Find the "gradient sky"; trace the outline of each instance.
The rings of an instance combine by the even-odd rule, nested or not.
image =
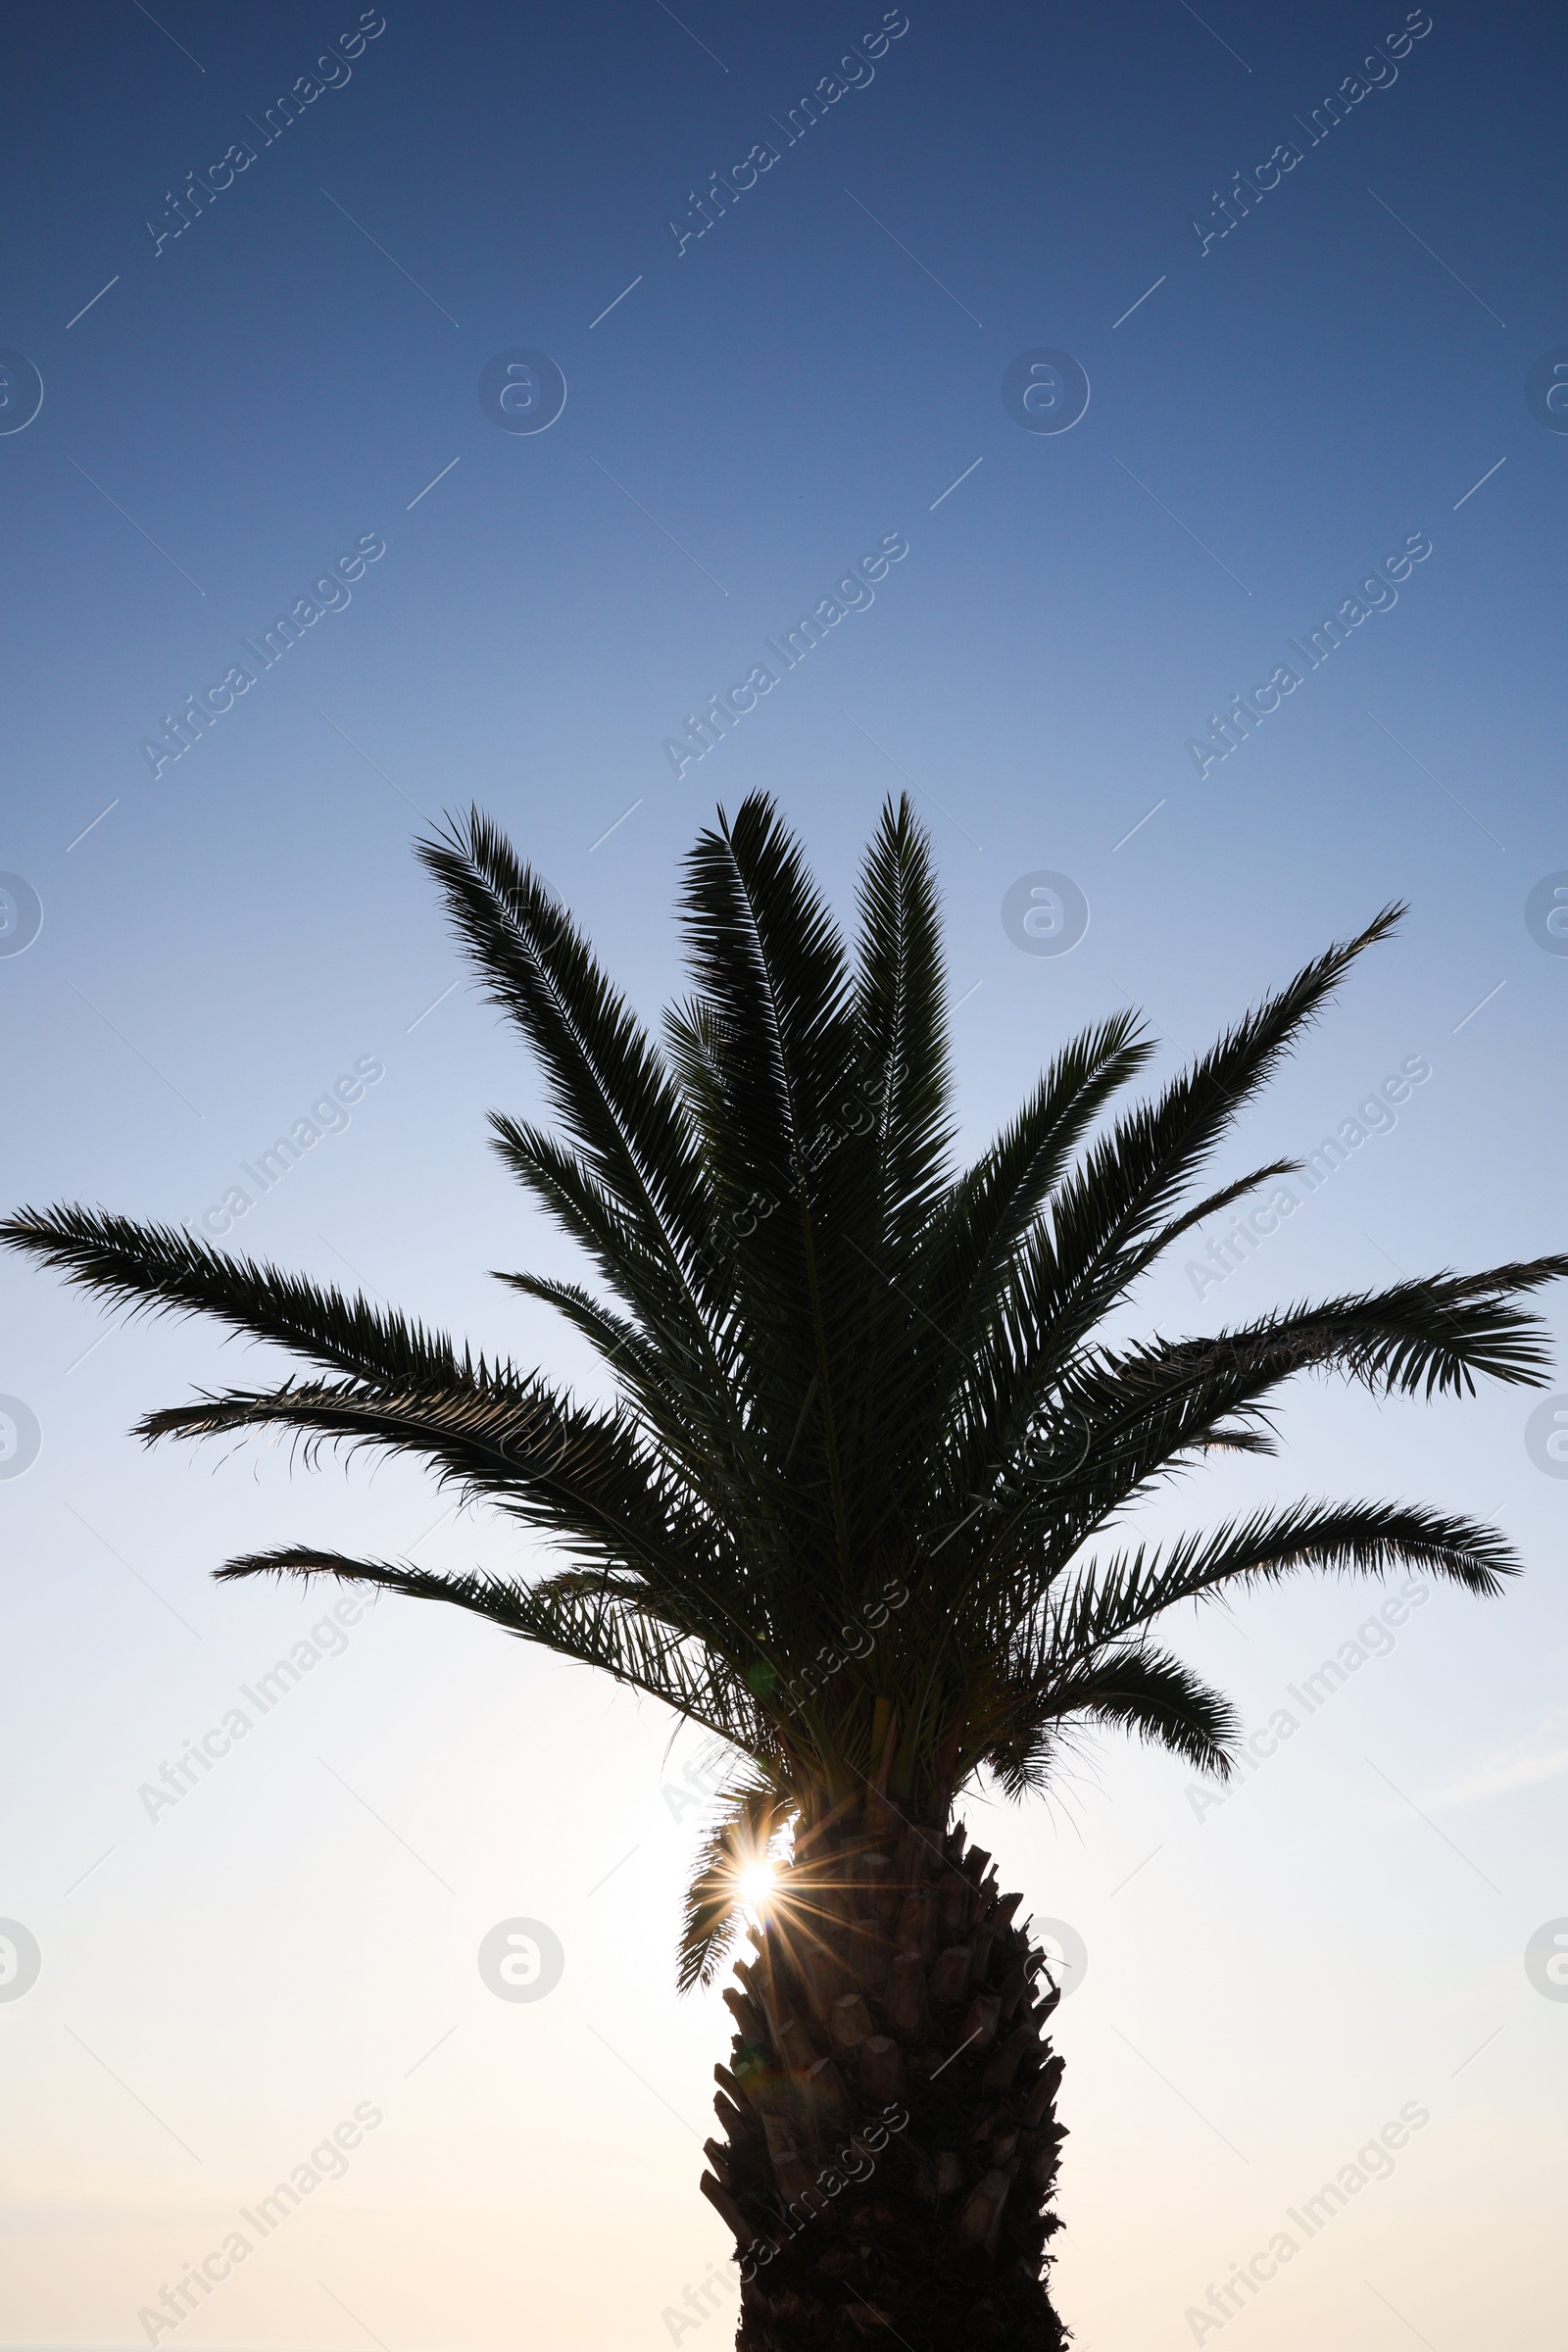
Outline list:
[[[208,1228],[578,1378],[582,1351],[486,1270],[572,1263],[483,1147],[485,1108],[536,1102],[534,1073],[464,980],[409,844],[423,820],[477,798],[581,913],[612,970],[649,1014],[680,984],[669,913],[681,854],[717,803],[773,790],[843,906],[883,795],[911,785],[942,860],[965,1147],[977,1151],[1065,1033],[1131,997],[1178,1057],[1393,897],[1411,909],[1237,1138],[1227,1170],[1334,1135],[1407,1061],[1431,1074],[1223,1284],[1172,1262],[1139,1304],[1143,1324],[1209,1331],[1280,1300],[1562,1247],[1564,958],[1526,904],[1568,860],[1562,748],[1567,443],[1526,379],[1567,353],[1560,13],[1404,7],[989,9],[827,7],[252,9],[14,9],[0,85],[9,176],[0,426],[43,407],[0,443],[6,703],[0,868],[31,891],[0,900],[8,1201],[77,1198]],[[0,2007],[0,2337],[7,2346],[139,2346],[139,2313],[360,2106],[380,2113],[349,2159],[165,2344],[402,2352],[654,2352],[727,2241],[695,2188],[725,2011],[673,1996],[671,1946],[699,1814],[677,1794],[696,1743],[612,1687],[440,1611],[374,1607],[180,1804],[150,1817],[137,1791],[326,1615],[330,1600],[207,1582],[221,1557],[293,1538],[455,1566],[514,1559],[515,1541],[397,1464],[290,1472],[286,1450],[144,1454],[124,1434],[137,1413],[254,1363],[195,1325],[121,1325],[12,1258],[0,1263],[0,1390],[37,1417],[42,1451],[0,1489],[6,1828],[0,1908],[38,1942],[38,1982]],[[1531,1573],[1500,1604],[1429,1594],[1219,1807],[1197,1803],[1182,1766],[1093,1741],[1052,1805],[970,1813],[1038,1918],[1070,1925],[1089,1969],[1059,2017],[1067,2143],[1058,2300],[1086,2352],[1299,2352],[1559,2345],[1568,2009],[1526,1971],[1530,1938],[1568,1913],[1567,1483],[1526,1449],[1533,1396],[1385,1405],[1308,1385],[1288,1404],[1282,1459],[1236,1466],[1148,1514],[1156,1529],[1257,1495],[1389,1494],[1501,1517]],[[1377,1591],[1299,1585],[1179,1631],[1259,1727],[1375,1614]],[[1222,2328],[1186,2316],[1405,2106],[1428,2115],[1394,2164]],[[701,761],[663,747],[885,540],[908,551]],[[547,2000],[497,2001],[474,1964],[481,1936],[513,1916],[548,1923],[566,1962]],[[238,1221],[220,1207],[242,1169],[361,1063],[352,1111]],[[1072,355],[1091,399],[1068,432],[1024,431],[1002,399],[1008,365],[1041,349]],[[1071,955],[1020,954],[1001,912],[1011,885],[1065,873],[1091,912]],[[548,355],[567,394],[547,431],[499,430],[480,379],[518,349]],[[1431,549],[1315,669],[1290,650],[1411,540]],[[385,546],[270,668],[246,652],[343,557]],[[177,760],[141,746],[238,662],[255,680]],[[1300,679],[1222,762],[1187,746],[1286,663]],[[698,197],[763,144],[777,157],[699,236]],[[787,114],[860,43],[855,81],[792,143]],[[268,136],[266,110],[311,74],[300,118]],[[1382,51],[1331,130],[1312,112]]]

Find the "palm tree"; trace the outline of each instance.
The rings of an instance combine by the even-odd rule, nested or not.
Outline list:
[[[1217,1447],[1267,1453],[1277,1392],[1298,1371],[1342,1371],[1376,1393],[1472,1392],[1476,1375],[1539,1385],[1546,1362],[1540,1323],[1512,1301],[1568,1269],[1562,1255],[1286,1309],[1209,1339],[1111,1342],[1102,1327],[1160,1254],[1200,1219],[1297,1164],[1280,1161],[1193,1200],[1194,1179],[1395,907],[1264,1000],[1153,1100],[1095,1128],[1153,1049],[1129,1012],[1063,1045],[1012,1121],[973,1165],[956,1174],[937,894],[929,846],[906,803],[886,808],[862,869],[855,961],[794,841],[760,796],[697,840],[680,902],[694,988],[653,1044],[552,894],[478,811],[419,848],[493,1002],[518,1024],[541,1063],[560,1132],[495,1115],[496,1149],[587,1256],[598,1287],[511,1272],[500,1279],[558,1309],[604,1359],[614,1401],[593,1404],[360,1298],[216,1250],[182,1231],[75,1207],[18,1212],[0,1235],[113,1301],[202,1314],[292,1351],[308,1369],[279,1387],[234,1389],[147,1416],[145,1440],[266,1429],[404,1451],[561,1547],[558,1572],[446,1575],[297,1545],[232,1560],[219,1577],[323,1576],[455,1604],[648,1694],[723,1743],[730,1773],[688,1902],[680,1983],[710,1983],[748,1930],[728,2000],[737,2025],[702,2186],[734,2234],[744,2283],[740,2345],[785,2352],[895,2340],[917,2352],[995,2344],[1034,2352],[1063,2341],[1047,2288],[1061,2065],[1045,2036],[1058,1987],[954,1809],[982,1775],[1011,1797],[1043,1788],[1072,1726],[1115,1725],[1224,1777],[1238,1731],[1228,1703],[1151,1636],[1173,1605],[1307,1568],[1377,1575],[1411,1567],[1492,1595],[1517,1565],[1497,1532],[1419,1505],[1297,1500],[1160,1547],[1084,1548],[1163,1479]]]

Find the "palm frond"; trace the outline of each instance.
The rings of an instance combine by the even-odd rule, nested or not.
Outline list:
[[[992,1311],[1022,1245],[1056,1186],[1063,1180],[1072,1154],[1105,1105],[1151,1057],[1154,1044],[1141,1034],[1138,1015],[1123,1011],[1084,1031],[1054,1058],[1023,1107],[979,1161],[954,1187],[935,1217],[921,1252],[922,1301],[951,1322],[960,1347]]]
[[[704,1838],[684,1901],[682,1933],[677,1952],[677,1989],[683,1992],[711,1984],[732,1947],[748,1902],[743,1881],[746,1870],[763,1865],[773,1850],[776,1836],[791,1816],[792,1804],[764,1780],[754,1778],[743,1786],[721,1790],[717,1800],[721,1809]]]
[[[305,1453],[356,1446],[400,1452],[489,1508],[512,1539],[545,1536],[552,1550],[458,1574],[295,1546],[230,1560],[224,1578],[326,1576],[456,1606],[640,1691],[729,1743],[738,1761],[688,1900],[681,1982],[709,1982],[733,1933],[736,1858],[794,1823],[802,1839],[863,1793],[931,1822],[981,1773],[1014,1796],[1047,1785],[1082,1727],[1117,1726],[1222,1774],[1237,1733],[1227,1702],[1152,1638],[1171,1608],[1305,1571],[1376,1577],[1409,1569],[1485,1597],[1519,1568],[1496,1531],[1411,1502],[1278,1502],[1162,1545],[1108,1535],[1164,1480],[1224,1449],[1271,1452],[1285,1385],[1299,1372],[1343,1375],[1379,1395],[1432,1398],[1546,1377],[1546,1332],[1529,1298],[1568,1272],[1563,1253],[1290,1305],[1209,1338],[1109,1338],[1140,1279],[1182,1234],[1298,1164],[1282,1156],[1219,1183],[1213,1155],[1360,956],[1396,924],[1394,907],[1267,995],[1145,1103],[1125,1102],[1155,1043],[1130,1010],[1045,1046],[1023,1106],[973,1163],[956,1171],[939,900],[931,848],[906,800],[885,806],[862,868],[853,950],[772,801],[756,794],[696,840],[678,903],[691,979],[657,1047],[552,891],[477,809],[420,848],[489,997],[521,1031],[542,1069],[552,1118],[494,1117],[494,1142],[509,1169],[585,1258],[586,1279],[503,1272],[511,1294],[553,1307],[592,1348],[612,1394],[601,1406],[409,1318],[176,1230],[76,1206],[15,1212],[0,1239],[129,1311],[196,1313],[289,1353],[302,1369],[279,1385],[239,1386],[145,1416],[142,1437],[281,1434]]]
[[[105,1211],[63,1205],[43,1211],[21,1207],[0,1224],[0,1244],[22,1250],[64,1273],[67,1280],[137,1314],[167,1312],[206,1314],[238,1333],[284,1348],[316,1363],[367,1379],[394,1383],[418,1381],[456,1387],[485,1377],[483,1359],[455,1351],[447,1338],[395,1311],[384,1313],[367,1300],[245,1257],[226,1254],[177,1227],[135,1221]]]
[[[1076,1659],[1054,1659],[1019,1679],[1018,1709],[1028,1727],[1023,1740],[999,1740],[985,1759],[1006,1793],[1020,1795],[1041,1785],[1030,1765],[1040,1751],[1049,1760],[1054,1731],[1074,1720],[1125,1730],[1151,1744],[1164,1747],[1198,1769],[1228,1779],[1241,1723],[1230,1703],[1176,1657],[1141,1642]]]
[[[515,1021],[538,1055],[557,1113],[597,1184],[627,1219],[648,1258],[660,1263],[672,1296],[687,1291],[685,1269],[710,1215],[698,1151],[677,1091],[651,1041],[602,972],[583,935],[534,871],[519,860],[499,829],[475,808],[466,820],[419,844],[419,855],[444,891],[452,922],[483,976],[490,1000]],[[692,1323],[698,1325],[695,1301],[687,1298]]]
[[[951,1081],[937,886],[930,848],[906,796],[886,804],[862,872],[859,896],[860,926],[855,1001],[868,1078],[862,1082],[867,1112],[874,1117],[879,1159],[878,1183],[884,1230],[903,1244],[917,1234],[935,1198],[953,1129],[950,1101]]]
[[[220,1581],[270,1576],[309,1579],[322,1576],[456,1605],[566,1659],[603,1670],[619,1682],[660,1700],[680,1716],[727,1740],[744,1753],[770,1753],[765,1728],[745,1681],[695,1638],[658,1619],[645,1607],[629,1605],[591,1578],[557,1577],[536,1588],[486,1573],[441,1574],[396,1563],[365,1561],[310,1546],[283,1546],[231,1560],[214,1573]]]
[[[1335,1503],[1298,1501],[1281,1509],[1263,1509],[1207,1535],[1193,1534],[1163,1549],[1141,1546],[1079,1574],[1045,1618],[1038,1640],[1039,1655],[1068,1659],[1106,1642],[1121,1640],[1179,1603],[1205,1597],[1237,1583],[1272,1583],[1308,1569],[1327,1574],[1386,1577],[1401,1570],[1417,1570],[1481,1596],[1495,1597],[1521,1569],[1512,1548],[1496,1530],[1419,1506],[1364,1502]]]
[[[133,1433],[149,1445],[170,1437],[192,1440],[269,1429],[295,1432],[311,1459],[324,1446],[381,1449],[413,1456],[473,1497],[553,1533],[584,1559],[632,1563],[674,1588],[689,1583],[700,1588],[717,1563],[693,1561],[694,1548],[710,1549],[707,1525],[670,1470],[644,1454],[624,1418],[577,1407],[541,1383],[514,1386],[476,1382],[444,1389],[382,1390],[362,1383],[289,1382],[274,1391],[233,1390],[146,1415]]]
[[[968,1462],[968,1485],[994,1498],[1014,1538],[1033,1525],[1073,1519],[1079,1540],[1156,1479],[1220,1443],[1267,1450],[1269,1404],[1288,1379],[1307,1371],[1340,1373],[1380,1394],[1471,1394],[1481,1376],[1512,1385],[1541,1385],[1551,1362],[1545,1326],[1511,1300],[1568,1274],[1568,1255],[1508,1263],[1471,1276],[1440,1275],[1288,1310],[1216,1337],[1082,1353],[1059,1366],[1052,1361],[1053,1327],[1014,1322],[981,1370],[993,1383],[989,1419],[980,1428],[990,1458]],[[1037,1461],[1041,1427],[1061,1429],[1064,1446],[1081,1456],[1058,1477],[1040,1479]]]
[[[1268,1163],[1221,1188],[1166,1223],[1153,1237],[1149,1247],[1149,1256],[1152,1260],[1202,1220],[1219,1212],[1266,1182],[1298,1172],[1304,1163],[1287,1158]]]
[[[1040,1229],[1018,1278],[1016,1307],[1035,1322],[1050,1316],[1058,1356],[1135,1282],[1164,1243],[1159,1238],[1178,1196],[1322,1011],[1330,995],[1367,948],[1389,936],[1406,909],[1396,904],[1384,909],[1362,932],[1306,964],[1285,988],[1265,998],[1149,1105],[1125,1115],[1096,1144],[1052,1200],[1048,1231]]]

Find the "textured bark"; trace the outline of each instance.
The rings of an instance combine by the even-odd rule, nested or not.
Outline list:
[[[912,1828],[873,1798],[804,1840],[727,1998],[738,2027],[729,2066],[715,2069],[721,2140],[707,2142],[711,2169],[701,2184],[735,2235],[743,2283],[739,2352],[863,2352],[868,2343],[932,2352],[997,2344],[1012,2352],[1059,2352],[1065,2334],[1047,2294],[1048,2241],[1059,2223],[1048,2209],[1064,2133],[1054,2118],[1062,2060],[1052,2055],[1044,2027],[1060,1995],[1013,1921],[1020,1897],[1001,1896],[985,1852],[966,1848],[964,1831]]]

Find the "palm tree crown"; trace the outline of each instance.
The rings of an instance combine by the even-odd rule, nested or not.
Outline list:
[[[75,1207],[15,1214],[0,1236],[132,1308],[204,1312],[297,1355],[309,1369],[275,1389],[235,1389],[147,1416],[139,1435],[195,1437],[264,1427],[415,1453],[472,1495],[554,1536],[565,1564],[534,1581],[502,1569],[450,1576],[296,1545],[233,1560],[219,1575],[325,1574],[458,1604],[653,1695],[737,1751],[735,1783],[689,1908],[683,1981],[710,1976],[733,1924],[736,1862],[791,1822],[803,1834],[871,1787],[912,1820],[945,1824],[955,1794],[984,1770],[1014,1794],[1042,1785],[1064,1726],[1115,1723],[1224,1774],[1236,1727],[1226,1702],[1150,1636],[1172,1604],[1305,1567],[1377,1574],[1407,1564],[1488,1594],[1517,1566],[1495,1531],[1420,1506],[1298,1500],[1157,1548],[1084,1549],[1160,1480],[1215,1447],[1270,1450],[1270,1405],[1295,1372],[1340,1370],[1378,1392],[1471,1391],[1476,1375],[1538,1384],[1546,1362],[1540,1323],[1512,1301],[1568,1269],[1561,1255],[1290,1308],[1210,1339],[1112,1344],[1103,1326],[1160,1253],[1200,1219],[1295,1164],[1281,1161],[1194,1200],[1203,1165],[1360,952],[1394,926],[1395,907],[1263,1001],[1152,1100],[1101,1122],[1153,1050],[1133,1014],[1117,1014],[1063,1046],[991,1149],[957,1172],[936,886],[928,844],[906,804],[887,807],[863,866],[855,956],[770,802],[758,796],[697,840],[680,902],[693,984],[655,1046],[544,884],[478,811],[419,849],[493,1002],[518,1024],[542,1065],[559,1132],[495,1115],[499,1153],[591,1261],[598,1288],[509,1272],[500,1279],[559,1309],[604,1359],[615,1400],[596,1405],[357,1298],[216,1250],[185,1232]]]

